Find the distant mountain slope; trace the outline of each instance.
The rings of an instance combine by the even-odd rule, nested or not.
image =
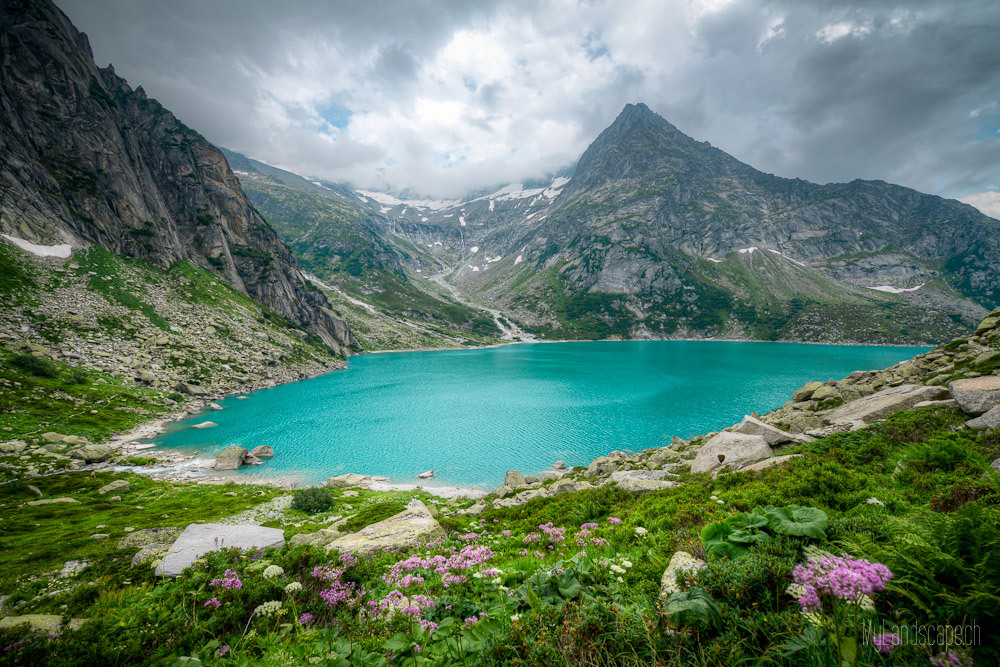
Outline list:
[[[429,279],[446,266],[434,256],[421,238],[442,235],[444,230],[418,220],[402,221],[383,213],[384,206],[344,186],[308,179],[222,148],[252,203],[281,234],[306,270],[318,278],[315,284],[327,286],[327,297],[338,304],[339,311],[347,313],[353,327],[365,349],[392,349],[496,342],[501,333],[488,313],[456,301],[449,293]],[[407,231],[412,241],[403,238]]]
[[[4,0],[0,6],[0,35],[3,61],[0,83],[0,231],[18,239],[41,244],[101,245],[112,252],[145,260],[163,269],[187,259],[219,276],[260,303],[308,329],[338,352],[357,344],[346,323],[330,309],[328,301],[304,279],[293,255],[247,200],[221,152],[138,88],[134,90],[110,68],[97,69],[87,40],[49,0]]]
[[[457,268],[451,278],[457,285],[504,309],[525,326],[552,337],[630,337],[727,336],[750,338],[866,342],[930,342],[968,331],[1000,297],[1000,223],[967,205],[881,182],[820,185],[764,174],[705,143],[694,141],[642,104],[628,105],[612,125],[598,137],[581,158],[572,177],[553,200],[526,217],[495,228],[483,237],[496,259],[487,266]],[[490,211],[466,219],[467,224],[491,225]]]

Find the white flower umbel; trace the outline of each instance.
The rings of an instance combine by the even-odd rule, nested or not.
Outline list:
[[[274,565],[269,565],[263,572],[263,577],[266,579],[271,579],[280,576],[284,574],[284,570],[280,566]]]
[[[280,611],[282,608],[282,602],[277,600],[264,603],[255,608],[253,616],[257,617],[269,617]]]

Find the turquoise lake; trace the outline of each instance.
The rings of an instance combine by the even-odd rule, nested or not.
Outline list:
[[[379,354],[351,357],[347,370],[251,393],[250,400],[223,399],[224,411],[210,411],[173,425],[156,441],[160,447],[185,448],[209,455],[228,445],[271,445],[277,454],[262,466],[241,469],[236,475],[292,478],[301,485],[319,483],[329,476],[349,472],[383,475],[398,483],[415,483],[417,474],[433,468],[437,476],[425,484],[497,487],[508,469],[537,474],[561,458],[569,465],[582,465],[613,450],[638,450],[669,445],[673,435],[685,438],[727,427],[753,411],[763,413],[781,405],[807,380],[840,378],[857,369],[882,369],[928,348],[877,347],[700,341],[653,341],[520,344],[486,349]],[[220,426],[210,429],[190,429],[191,424],[209,420]]]

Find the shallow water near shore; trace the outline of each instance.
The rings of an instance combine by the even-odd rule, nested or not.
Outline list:
[[[668,445],[674,435],[686,438],[727,427],[753,411],[764,413],[783,404],[804,381],[842,377],[857,369],[882,369],[928,348],[701,341],[631,341],[615,342],[520,344],[492,348],[352,356],[347,370],[251,393],[249,401],[230,397],[218,402],[225,408],[171,424],[157,440],[158,448],[178,448],[208,456],[234,443],[249,448],[270,444],[277,454],[261,466],[242,468],[236,475],[261,479],[281,477],[305,485],[318,484],[329,476],[349,472],[386,476],[394,483],[420,483],[415,475],[432,468],[437,474],[424,485],[459,485],[491,489],[500,485],[508,468],[536,474],[561,458],[569,465],[583,465],[613,450],[637,450]],[[209,420],[219,425],[210,429],[191,429],[191,425]]]

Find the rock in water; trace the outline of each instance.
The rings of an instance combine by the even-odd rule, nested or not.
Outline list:
[[[566,468],[566,465],[564,461],[560,460],[555,462],[551,467],[555,470],[562,470]]]
[[[841,424],[859,420],[867,424],[884,419],[900,411],[912,409],[917,403],[945,399],[950,394],[946,388],[911,384],[904,384],[899,386],[888,388],[838,407],[822,419],[825,424]]]
[[[702,446],[691,465],[691,473],[708,472],[713,472],[724,467],[737,470],[761,460],[771,458],[773,454],[765,438],[759,435],[750,435],[723,431],[714,436]]]
[[[949,383],[949,389],[953,397],[964,412],[974,416],[982,415],[1000,403],[1000,376],[982,376],[982,377],[962,379]]]
[[[514,470],[508,470],[505,475],[504,486],[515,488],[526,485],[527,484],[525,475],[518,471]]]
[[[279,529],[248,525],[190,524],[171,547],[156,570],[156,575],[170,577],[178,576],[197,559],[207,553],[221,549],[234,547],[243,550],[284,547],[284,532]]]
[[[226,448],[219,454],[213,467],[217,470],[233,470],[239,468],[244,462],[248,454],[248,450],[243,447],[234,445]]]
[[[219,411],[224,409],[222,406],[216,403],[213,402],[208,404],[208,408],[212,410]]]
[[[367,475],[362,475],[354,473],[349,473],[328,478],[323,485],[329,488],[348,488],[358,486],[372,478]]]
[[[274,457],[274,451],[272,447],[264,445],[256,447],[249,452],[249,456],[253,456],[260,459],[269,458]]]
[[[444,530],[421,501],[413,499],[404,511],[387,519],[368,526],[356,533],[340,535],[327,545],[327,549],[337,549],[342,552],[359,553],[371,553],[382,550],[389,551],[398,551],[411,547],[425,544],[439,538],[447,537]]]
[[[661,600],[665,600],[672,594],[681,590],[676,581],[678,573],[683,572],[694,572],[708,566],[705,561],[695,557],[688,552],[678,551],[672,557],[665,571],[661,578]]]
[[[204,429],[216,427],[219,425],[216,422],[206,421],[198,424],[192,425],[191,428],[198,429]]]
[[[423,479],[427,479],[431,478],[435,476],[434,470],[429,470],[424,472],[417,475],[418,478]]]

